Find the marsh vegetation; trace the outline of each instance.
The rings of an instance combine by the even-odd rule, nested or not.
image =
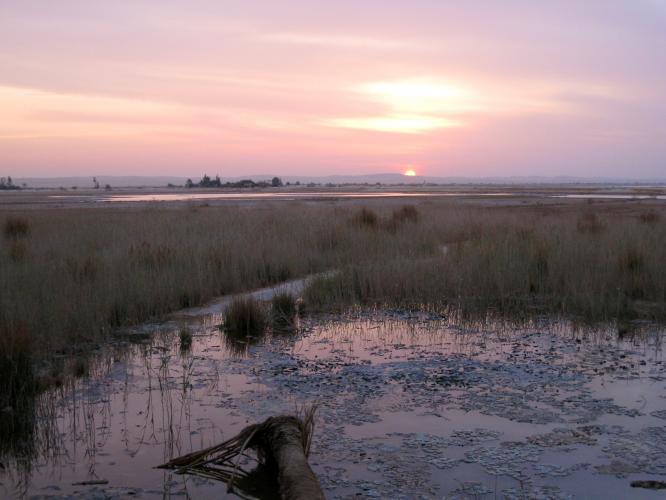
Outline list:
[[[196,207],[159,210],[149,207],[11,211],[2,221],[4,236],[0,260],[0,356],[5,360],[29,359],[36,352],[63,352],[105,338],[117,328],[160,317],[177,309],[199,305],[218,295],[240,292],[327,270],[339,270],[337,274],[316,280],[305,294],[307,308],[330,310],[356,305],[436,310],[445,314],[533,315],[538,314],[577,315],[588,321],[641,318],[662,320],[666,315],[666,230],[661,205],[635,202],[586,203],[574,201],[558,204],[507,207],[436,200],[423,200],[405,205],[396,199],[359,202],[301,203],[216,207]]]
[[[156,446],[147,469],[176,456],[224,441],[218,431],[194,443],[189,426],[216,408],[215,426],[242,424],[238,412],[257,422],[276,412],[290,412],[292,403],[310,404],[324,399],[322,436],[319,445],[325,463],[338,463],[340,432],[337,417],[360,427],[417,407],[441,414],[435,403],[459,405],[466,423],[469,411],[541,426],[578,417],[590,422],[609,411],[633,420],[640,411],[628,402],[612,406],[600,399],[581,399],[573,409],[559,389],[583,392],[586,381],[611,374],[619,380],[631,373],[638,391],[647,372],[661,377],[660,338],[640,336],[646,320],[662,321],[666,318],[665,209],[658,202],[565,200],[557,203],[499,204],[477,200],[410,199],[264,203],[156,208],[151,206],[12,210],[0,219],[3,231],[0,255],[0,457],[17,477],[30,478],[32,464],[49,456],[55,471],[63,449],[93,449],[113,432],[117,442],[136,426],[135,446]],[[604,343],[622,342],[632,363],[611,350],[597,350],[595,337],[570,326],[600,322],[614,332]],[[558,408],[556,415],[524,403],[513,389],[516,384],[553,387],[544,397]],[[305,292],[286,287],[260,297],[242,292],[310,275]],[[389,488],[418,488],[400,462],[385,471]],[[576,356],[581,338],[586,346],[575,380],[562,379],[568,356]],[[409,387],[388,410],[375,399],[403,380]],[[346,488],[333,470],[318,468],[328,488]],[[86,423],[69,443],[63,443],[64,424]],[[545,318],[567,318],[561,332],[547,332]],[[155,406],[166,411],[146,438],[142,421],[156,419]],[[143,321],[170,331],[170,336],[143,334]],[[344,433],[345,459],[354,465],[354,440]],[[495,320],[523,325],[524,329],[499,334]],[[649,402],[651,424],[664,413],[657,400]],[[225,294],[225,309],[197,306]],[[437,451],[436,467],[462,466],[458,459],[442,459]],[[210,318],[168,313],[194,307]],[[414,436],[405,434],[401,452],[411,456]],[[636,443],[661,442],[661,436],[636,434]],[[628,352],[643,341],[655,352]],[[251,380],[271,389],[246,392]],[[92,451],[90,458],[111,475],[115,466],[101,464]],[[512,355],[514,349],[531,360],[521,365]],[[128,339],[147,345],[114,348]],[[377,313],[380,321],[367,323],[362,315]],[[482,458],[491,469],[504,459]],[[123,441],[131,464],[134,444]],[[72,474],[72,483],[88,477],[80,471]],[[628,456],[617,442],[616,456]],[[467,324],[476,335],[460,334]],[[639,471],[657,471],[638,462]],[[483,392],[490,385],[497,397]]]

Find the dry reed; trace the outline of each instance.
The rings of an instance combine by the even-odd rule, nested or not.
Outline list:
[[[116,328],[159,317],[179,308],[197,305],[219,295],[239,292],[310,274],[338,268],[340,275],[315,281],[306,298],[309,307],[346,307],[352,303],[489,310],[578,314],[593,319],[633,317],[666,318],[666,226],[660,205],[633,204],[571,203],[547,207],[509,207],[461,205],[454,202],[420,200],[416,209],[388,199],[362,202],[306,204],[259,204],[247,207],[145,208],[114,208],[17,211],[10,219],[28,221],[26,233],[24,223],[14,223],[0,251],[0,329],[8,340],[22,332],[40,352],[31,357],[38,360],[43,353],[63,351],[102,339]],[[396,220],[391,231],[377,230]]]

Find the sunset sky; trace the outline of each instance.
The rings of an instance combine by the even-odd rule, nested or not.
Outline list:
[[[199,175],[204,172],[229,176],[257,174],[318,175],[414,171],[429,176],[567,175],[646,178],[666,176],[666,0],[520,0],[302,1],[144,0],[108,2],[86,0],[0,1],[0,175],[29,176],[90,175]]]

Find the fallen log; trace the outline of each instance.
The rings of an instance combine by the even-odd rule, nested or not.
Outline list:
[[[232,438],[218,445],[179,457],[159,466],[159,468],[173,469],[178,473],[187,473],[224,481],[228,486],[228,491],[232,491],[240,496],[250,496],[233,487],[238,483],[252,478],[252,473],[243,470],[239,464],[247,449],[255,450],[260,466],[275,471],[280,498],[284,500],[321,500],[325,498],[319,483],[307,460],[314,427],[314,407],[303,412],[303,417],[289,416],[279,416],[271,417],[260,423],[248,426]]]

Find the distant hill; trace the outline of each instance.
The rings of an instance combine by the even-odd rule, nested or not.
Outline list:
[[[613,184],[662,185],[666,184],[666,178],[656,179],[607,178],[561,176],[557,177],[535,176],[491,177],[445,177],[423,176],[408,177],[397,173],[382,173],[378,174],[314,176],[282,176],[275,174],[221,177],[222,182],[237,182],[243,179],[251,179],[255,181],[269,181],[277,175],[285,182],[306,184],[310,183],[323,184],[375,184],[394,185],[398,184],[409,185],[432,184],[496,184],[500,185],[541,184]],[[100,175],[95,177],[102,187],[108,184],[114,187],[165,187],[169,184],[183,187],[188,177],[170,176],[108,176]],[[15,184],[20,185],[24,183],[31,188],[55,188],[64,187],[93,188],[93,176],[78,177],[20,177],[14,179]],[[199,182],[200,176],[191,176],[192,181]]]

